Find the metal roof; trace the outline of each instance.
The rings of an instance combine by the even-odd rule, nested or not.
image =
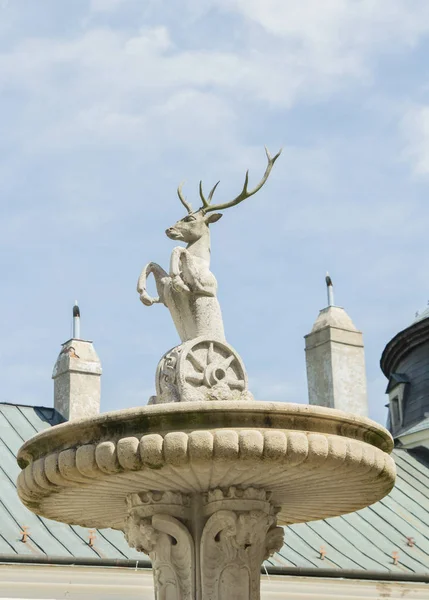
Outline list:
[[[284,548],[267,561],[267,565],[308,568],[333,569],[406,573],[429,573],[429,461],[425,462],[425,455],[396,449],[393,454],[397,465],[398,477],[396,486],[386,499],[350,515],[286,527]],[[36,433],[60,421],[59,415],[51,408],[33,407],[0,403],[0,557],[13,554],[87,558],[92,557],[119,559],[126,558],[142,560],[145,556],[129,548],[121,532],[105,529],[97,531],[93,548],[88,544],[90,530],[58,523],[35,515],[26,509],[18,499],[15,483],[19,470],[16,461],[16,453],[21,444]],[[28,527],[28,542],[21,542],[23,526]]]
[[[429,417],[426,417],[425,419],[421,421],[417,424],[401,431],[400,436],[405,435],[416,433],[429,429]]]
[[[404,383],[402,384],[407,384],[411,383],[409,378],[406,374],[400,373],[392,373],[390,376],[388,384],[386,389],[386,393],[388,393],[393,389],[399,384]]]
[[[408,451],[396,449],[392,452],[397,466],[398,477],[396,485],[390,494],[382,500],[360,511],[339,517],[291,526],[286,529],[286,543],[281,551],[268,561],[272,564],[293,565],[300,567],[330,567],[336,569],[372,570],[386,572],[429,573],[429,465],[421,462]]]
[[[53,555],[61,557],[142,558],[142,554],[129,548],[122,533],[110,529],[96,530],[92,548],[89,544],[90,530],[77,526],[70,526],[37,516],[31,512],[22,504],[17,495],[16,480],[20,470],[16,461],[17,452],[22,443],[39,432],[61,422],[62,418],[53,408],[37,407],[0,403],[0,560],[2,555],[18,554],[23,555]],[[28,539],[26,543],[21,542],[23,527],[28,528]]]

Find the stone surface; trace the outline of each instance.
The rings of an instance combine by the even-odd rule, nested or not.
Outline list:
[[[67,420],[73,420],[93,417],[100,413],[100,377],[102,372],[100,360],[91,341],[72,339],[64,343],[54,367],[52,377],[54,381],[54,408]]]
[[[182,343],[163,355],[156,374],[157,393],[150,406],[102,415],[79,422],[63,424],[35,436],[19,450],[18,461],[22,469],[18,479],[18,492],[23,503],[33,512],[55,520],[88,527],[112,527],[123,531],[130,546],[150,555],[157,600],[259,600],[261,563],[283,545],[283,529],[277,525],[313,520],[354,511],[382,498],[394,486],[395,466],[388,454],[393,448],[391,435],[372,421],[332,410],[288,404],[241,402],[252,398],[247,388],[247,374],[238,353],[226,343],[220,307],[216,296],[217,282],[210,270],[210,226],[223,215],[213,212],[234,206],[257,192],[264,185],[280,152],[272,158],[266,149],[268,164],[260,183],[248,191],[248,172],[241,193],[230,201],[216,206],[211,203],[217,184],[206,199],[200,183],[201,208],[194,212],[178,187],[179,198],[189,214],[166,231],[169,238],[187,243],[186,248],[174,248],[168,273],[155,263],[146,264],[136,286],[143,304],[163,303],[169,309]],[[63,398],[80,397],[79,406],[93,407],[94,403],[85,400],[86,382],[100,375],[99,365],[67,342],[54,370],[59,402],[65,411]],[[147,291],[147,277],[153,273],[159,297],[151,297]],[[72,394],[70,382],[80,382],[75,376],[84,376],[78,393]],[[332,327],[323,325],[311,334],[318,337]],[[344,329],[349,336],[358,332]]]
[[[329,306],[321,311],[309,335],[305,336],[306,359],[309,400],[310,404],[338,409],[358,415],[367,416],[368,410],[364,349],[362,333],[358,331],[344,309],[334,306]]]
[[[265,148],[268,163],[265,172],[261,180],[252,190],[248,190],[248,172],[241,193],[230,201],[215,205],[211,203],[217,184],[213,188],[206,199],[200,182],[200,193],[202,204],[196,212],[184,197],[180,185],[178,189],[179,199],[187,211],[187,215],[166,230],[166,234],[170,239],[185,242],[188,246],[174,248],[171,255],[169,274],[154,262],[148,263],[142,271],[138,281],[137,288],[141,301],[148,306],[162,302],[169,310],[181,340],[183,342],[200,337],[219,340],[225,340],[224,330],[220,308],[216,295],[218,283],[210,270],[210,238],[209,225],[218,221],[223,215],[214,211],[227,209],[240,203],[259,191],[267,180],[274,164],[281,152],[280,150],[273,158]],[[154,275],[158,297],[151,297],[147,291],[147,278],[150,274]]]
[[[351,318],[343,308],[338,306],[328,306],[320,311],[318,316],[312,328],[311,333],[314,333],[327,327],[331,327],[351,331],[358,332]]]
[[[226,342],[220,306],[217,297],[217,281],[210,269],[211,250],[209,225],[218,221],[223,215],[214,210],[224,210],[238,204],[254,194],[264,185],[281,150],[273,158],[265,148],[268,162],[263,178],[252,190],[248,190],[248,172],[241,193],[232,200],[218,205],[211,204],[217,183],[206,199],[200,182],[200,197],[203,205],[195,212],[185,198],[179,185],[178,195],[188,214],[166,230],[168,238],[187,243],[186,247],[177,247],[172,250],[169,273],[156,263],[150,262],[144,267],[138,279],[137,288],[140,299],[147,307],[160,302],[168,308],[182,343],[162,358],[158,367],[157,378],[157,396],[150,399],[150,403],[158,403],[207,400],[226,400],[253,399],[245,387],[246,375],[240,357]],[[194,372],[190,375],[189,366],[181,362],[179,354],[189,348],[186,343],[197,339],[205,342],[216,356],[225,359],[224,351],[220,350],[223,342],[228,351],[228,357],[235,355],[235,364],[227,365],[228,373],[221,371],[225,368],[221,363],[217,366],[222,382],[216,376],[216,370],[206,363],[200,368],[195,360],[193,364]],[[158,296],[153,298],[147,291],[147,278],[152,274],[154,278]],[[203,376],[204,381],[197,381],[194,387],[194,398],[189,392],[190,377]],[[176,380],[171,381],[172,374]],[[175,367],[172,373],[171,364]]]
[[[276,526],[276,508],[271,504],[269,495],[263,490],[250,487],[243,489],[232,487],[226,490],[217,489],[201,494],[185,495],[169,492],[148,492],[130,495],[127,499],[128,516],[125,522],[125,535],[130,546],[147,553],[151,558],[157,590],[159,597],[192,600],[196,597],[206,600],[215,600],[259,598],[261,562],[283,546],[283,529]]]
[[[394,479],[394,463],[388,455],[392,448],[391,438],[384,429],[371,421],[332,410],[307,406],[269,403],[211,402],[158,405],[106,414],[82,423],[70,423],[58,426],[40,434],[25,444],[19,452],[19,462],[24,469],[19,478],[19,493],[25,504],[43,516],[86,526],[123,528],[127,513],[125,500],[128,495],[146,490],[175,491],[187,494],[204,492],[218,487],[247,486],[260,487],[271,493],[273,503],[281,508],[278,521],[285,524],[323,518],[356,510],[378,500],[391,490]]]
[[[59,425],[36,436],[21,448],[18,458],[22,471],[18,480],[18,495],[29,509],[48,518],[89,527],[112,527],[124,531],[130,545],[149,554],[153,562],[156,597],[170,600],[257,600],[259,596],[259,568],[263,560],[282,545],[282,531],[277,525],[313,520],[357,510],[378,500],[389,492],[394,483],[395,466],[388,454],[394,445],[387,431],[367,419],[324,408],[275,403],[225,401],[172,403],[110,413],[85,421]]]
[[[208,339],[201,337],[182,344],[167,352],[162,358],[157,368],[156,379],[157,396],[151,399],[151,403],[227,400],[246,400],[253,399],[247,387],[247,376],[243,362],[237,352],[225,342]]]

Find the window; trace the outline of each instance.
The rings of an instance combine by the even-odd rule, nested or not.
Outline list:
[[[396,397],[391,399],[390,407],[392,424],[393,426],[397,426],[401,424],[401,419],[400,408],[399,399],[400,398]]]
[[[389,430],[396,434],[406,420],[406,399],[410,382],[409,378],[405,373],[401,373],[391,373],[386,391],[389,397]]]

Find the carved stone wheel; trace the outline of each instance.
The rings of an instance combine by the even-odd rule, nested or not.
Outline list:
[[[219,343],[213,342],[202,342],[190,349],[185,357],[186,365],[185,367],[186,371],[185,380],[197,387],[205,386],[210,388],[220,383],[226,383],[230,388],[235,389],[243,390],[245,385],[244,374],[238,374],[232,363],[237,360],[235,355]]]
[[[231,394],[239,396],[247,389],[247,378],[244,366],[239,356],[232,347],[225,343],[215,340],[200,339],[183,344],[176,367],[177,383],[183,400],[208,399],[231,399]]]

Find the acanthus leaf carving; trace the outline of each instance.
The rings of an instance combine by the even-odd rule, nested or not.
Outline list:
[[[192,537],[185,525],[172,516],[164,514],[156,514],[149,518],[140,518],[136,515],[130,515],[126,523],[125,530],[126,539],[130,546],[148,554],[152,562],[156,595],[157,600],[195,600],[195,567],[194,544]]]
[[[255,600],[259,599],[260,575],[260,567],[264,559],[278,546],[281,528],[273,527],[275,523],[275,517],[263,511],[255,510],[244,512],[228,510],[217,510],[208,520],[204,528],[201,540],[201,577],[204,594],[204,600],[222,600],[227,597],[239,600],[250,599]]]
[[[267,533],[265,541],[265,552],[262,560],[266,560],[276,552],[279,552],[283,546],[284,542],[284,528],[277,526],[272,526]]]
[[[271,502],[271,492],[260,488],[232,486],[228,488],[216,488],[191,497],[176,491],[146,491],[130,494],[127,499],[128,513],[125,529],[128,544],[150,555],[152,563],[157,600],[259,600],[260,568],[263,561],[283,545],[283,529],[276,526],[276,507]],[[195,549],[195,543],[199,543],[199,553]]]

